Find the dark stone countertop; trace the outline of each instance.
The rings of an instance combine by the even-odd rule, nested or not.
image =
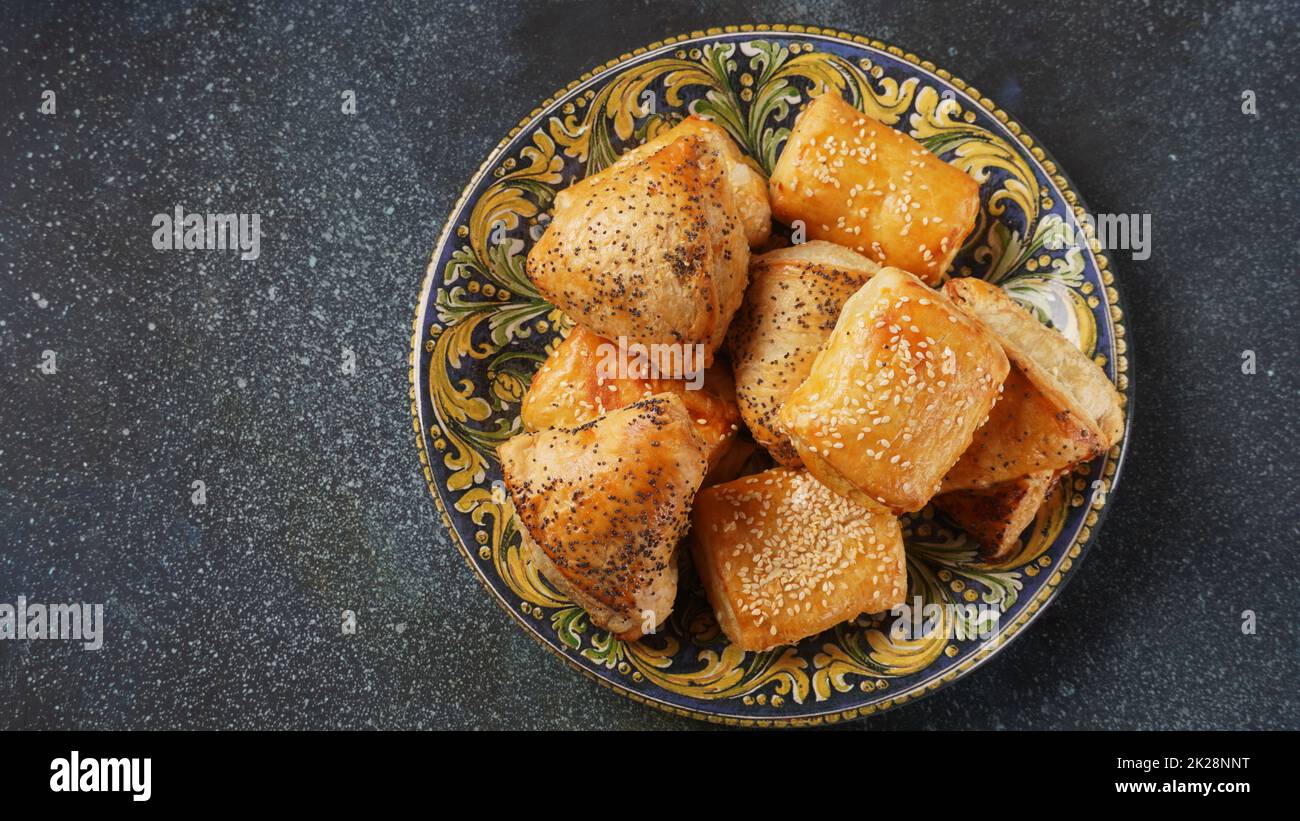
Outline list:
[[[732,22],[802,22],[876,36],[932,58],[990,95],[1042,139],[1096,211],[1152,213],[1155,239],[1150,260],[1116,259],[1134,355],[1137,412],[1122,481],[1099,541],[1068,588],[1036,624],[993,661],[940,693],[855,728],[1300,728],[1300,577],[1297,475],[1297,301],[1300,10],[1295,2],[1136,4],[770,2],[456,3],[438,2],[345,7],[287,2],[6,7],[0,14],[0,351],[0,599],[107,602],[109,629],[103,650],[90,653],[60,642],[0,642],[0,728],[327,727],[689,728],[703,726],[634,704],[570,671],[525,635],[484,592],[448,541],[420,476],[408,408],[407,351],[416,290],[443,218],[490,148],[540,101],[593,66],[665,36]],[[266,237],[255,263],[218,253],[156,253],[150,218],[180,203],[193,210],[260,212]],[[340,636],[339,612],[357,610],[360,634]],[[359,115],[340,115],[341,90],[357,90]],[[38,114],[43,89],[57,91],[57,114]],[[1255,350],[1260,372],[1242,375],[1242,350]],[[1257,612],[1258,634],[1242,635],[1241,611]],[[57,351],[57,374],[38,370],[43,350]],[[207,506],[191,505],[192,481],[206,482]],[[1257,93],[1258,115],[1241,113],[1242,91]],[[356,374],[341,372],[344,348],[356,352]]]

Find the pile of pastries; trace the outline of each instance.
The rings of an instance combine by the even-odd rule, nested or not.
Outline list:
[[[768,180],[719,126],[693,116],[556,195],[550,224],[527,258],[527,273],[542,294],[576,323],[536,373],[522,405],[523,432],[500,446],[499,455],[527,557],[549,581],[587,610],[593,623],[629,641],[652,632],[672,613],[681,562],[692,561],[726,637],[748,651],[797,642],[860,614],[887,611],[907,597],[907,574],[899,516],[933,504],[966,530],[991,562],[1007,557],[1059,475],[1107,450],[1123,433],[1121,397],[1100,368],[1060,334],[1040,323],[998,288],[974,278],[947,278],[948,268],[979,215],[979,184],[909,137],[864,115],[832,92],[810,100],[800,114]],[[611,376],[599,367],[602,350],[618,338],[643,345],[691,346],[703,352],[708,369],[694,382],[671,374]],[[774,217],[806,240],[790,246],[771,231]]]

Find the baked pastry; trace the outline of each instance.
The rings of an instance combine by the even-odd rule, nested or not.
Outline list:
[[[705,369],[702,362],[681,362],[664,363],[624,352],[620,357],[618,345],[576,325],[565,339],[560,342],[535,373],[521,405],[521,420],[526,431],[537,431],[552,427],[575,427],[594,420],[613,410],[659,393],[678,394],[703,445],[711,468],[725,456],[741,424],[732,378],[721,360]],[[661,378],[646,378],[641,375],[657,375]],[[671,378],[679,373],[687,378]]]
[[[976,220],[979,206],[979,186],[973,178],[932,154],[918,142],[858,111],[834,92],[815,97],[799,115],[769,180],[773,214],[783,222],[804,221],[808,238],[826,239],[864,254],[882,264],[907,270],[933,285],[940,281]]]
[[[1007,354],[1035,386],[1067,405],[1077,414],[1093,421],[1100,436],[1101,449],[1108,449],[1122,438],[1124,426],[1123,399],[1101,367],[1061,334],[1040,322],[997,286],[977,278],[956,278],[945,285],[945,292],[960,309],[979,320],[998,338]]]
[[[760,651],[797,642],[865,612],[887,611],[905,600],[907,585],[904,550],[898,519],[879,507],[863,507],[830,491],[804,470],[780,467],[700,491],[695,503],[689,541],[695,565],[721,627],[731,641],[745,650]]]
[[[1055,484],[1060,473],[1048,470],[1031,474],[986,488],[940,493],[931,502],[979,544],[979,557],[990,562],[998,562],[1009,558],[1020,545],[1019,537],[1032,520]]]
[[[741,151],[723,127],[693,114],[675,126],[620,156],[614,165],[620,165],[639,161],[682,136],[693,135],[706,140],[724,157],[727,169],[726,177],[750,247],[755,249],[768,241],[771,230],[771,211],[767,183],[763,175],[750,166]]]
[[[750,249],[728,177],[728,162],[713,141],[687,134],[647,155],[616,164],[557,193],[550,225],[527,256],[527,273],[542,295],[580,324],[608,339],[623,337],[634,343],[702,344],[707,360],[721,343],[729,323],[743,296]]]
[[[727,343],[733,367],[741,416],[757,441],[781,464],[799,466],[799,456],[775,419],[782,403],[807,376],[814,358],[835,325],[845,301],[880,267],[861,255],[829,242],[815,240],[752,257],[750,267],[750,284],[728,334]]]
[[[1101,434],[1096,424],[1065,391],[1059,389],[1051,378],[1038,384],[1013,360],[1000,399],[989,413],[988,422],[976,430],[971,444],[944,478],[941,492],[988,487],[1033,473],[1045,471],[1049,473],[1092,458],[1103,451]]]
[[[571,429],[554,429],[512,437],[498,449],[504,480],[513,501],[525,551],[543,575],[589,613],[592,623],[630,641],[659,624],[670,614],[677,586],[676,546],[688,527],[690,503],[704,475],[707,462],[681,399],[673,394],[660,394],[611,412],[593,422]]]
[[[807,469],[828,487],[863,504],[878,503],[897,513],[920,510],[939,489],[940,481],[967,448],[976,429],[986,420],[1009,369],[1008,361],[994,335],[957,309],[946,297],[900,269],[884,267],[846,302],[839,320],[805,380],[784,403],[778,417]]]
[[[772,466],[772,461],[764,450],[757,445],[750,436],[743,432],[729,440],[728,445],[718,459],[710,465],[708,472],[703,480],[702,487],[708,487],[732,481],[740,477],[763,471]]]

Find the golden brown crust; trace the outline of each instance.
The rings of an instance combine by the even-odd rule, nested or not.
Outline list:
[[[1123,437],[1124,419],[1123,400],[1117,389],[1099,366],[1061,334],[1038,321],[1000,288],[976,278],[957,278],[946,284],[945,291],[958,307],[980,320],[998,337],[1007,354],[1038,388],[1080,416],[1093,420],[1100,432],[1102,449],[1109,449]]]
[[[828,490],[805,471],[781,467],[701,491],[696,500],[690,541],[693,560],[722,628],[730,640],[745,650],[759,651],[797,642],[865,612],[886,611],[905,600],[907,580],[900,525],[893,515],[877,507],[863,507]]]
[[[996,562],[1007,558],[1019,547],[1019,537],[1031,522],[1057,480],[1059,472],[1048,470],[1031,474],[983,489],[946,492],[934,497],[933,505],[944,513],[980,545],[980,555],[985,561]]]
[[[708,487],[732,481],[738,478],[765,470],[772,465],[771,458],[744,432],[731,439],[725,451],[716,462],[711,464],[701,487]]]
[[[727,162],[727,179],[735,205],[740,215],[750,247],[755,248],[767,243],[771,232],[771,211],[767,183],[761,173],[751,166],[724,128],[693,114],[645,143],[621,155],[614,165],[630,163],[642,159],[682,136],[693,135],[704,139],[720,152]]]
[[[531,536],[526,526],[520,523],[519,528],[521,535],[521,554],[526,562],[531,562],[546,579],[560,592],[586,611],[593,625],[607,629],[620,639],[626,641],[634,641],[644,636],[644,621],[638,621],[633,611],[609,606],[570,580],[568,574],[553,561]],[[679,575],[679,555],[675,550],[655,582],[662,590],[675,592]],[[671,608],[672,602],[669,597],[666,604]],[[651,604],[651,612],[657,612]]]
[[[879,267],[865,257],[828,242],[816,240],[775,251],[751,259],[750,285],[730,330],[727,342],[735,374],[740,412],[755,439],[781,464],[797,466],[800,462],[797,452],[778,425],[776,417],[782,403],[807,376],[816,355],[834,327],[844,303]]]
[[[703,344],[708,357],[720,345],[746,285],[749,248],[727,178],[727,162],[716,147],[698,136],[686,135],[644,157],[614,165],[565,189],[556,196],[552,221],[527,258],[527,273],[544,297],[593,332],[610,339],[624,338],[639,343]]]
[[[805,465],[817,479],[860,503],[877,502],[897,513],[920,510],[938,490],[940,481],[967,448],[977,427],[985,421],[1010,366],[995,337],[914,276],[895,268],[882,268],[846,303],[834,330],[815,360],[807,379],[785,402],[778,416]]]
[[[660,393],[674,393],[680,397],[704,446],[710,467],[716,465],[727,453],[741,423],[734,384],[724,361],[719,359],[704,371],[702,385],[694,390],[692,381],[673,378],[604,378],[604,373],[618,373],[612,366],[602,372],[601,361],[617,348],[614,343],[576,325],[555,348],[535,374],[522,402],[520,416],[525,429],[531,432],[553,427],[572,428],[597,419],[607,412]]]
[[[812,99],[798,117],[769,181],[773,214],[783,222],[804,221],[808,238],[827,239],[869,256],[877,262],[912,272],[930,284],[938,284],[974,223],[979,209],[979,185],[968,175],[938,158],[909,136],[860,113],[832,91]]]
[[[671,611],[676,589],[675,548],[688,526],[691,500],[705,475],[706,461],[680,397],[662,393],[613,412],[578,428],[549,430],[515,436],[499,447],[504,480],[511,494],[520,528],[544,557],[537,565],[550,580],[588,610],[593,623],[626,638],[640,637],[643,624],[659,625]]]
[[[1012,362],[1000,399],[989,413],[989,421],[976,431],[970,446],[944,478],[941,492],[988,487],[1032,473],[1043,471],[1051,472],[1094,457],[1103,451],[1101,434],[1095,423],[1051,386],[1044,390],[1034,384],[1017,364]]]

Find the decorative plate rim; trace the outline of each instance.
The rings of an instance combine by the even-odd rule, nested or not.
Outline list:
[[[1065,194],[1072,194],[1071,211],[1087,210],[1071,179],[1031,132],[974,87],[929,60],[884,41],[834,29],[807,25],[774,23],[725,25],[667,37],[604,62],[555,92],[523,118],[495,146],[469,180],[452,207],[433,248],[417,297],[408,362],[409,401],[416,444],[426,485],[436,505],[442,523],[475,578],[534,641],[586,677],[628,699],[671,714],[717,724],[747,727],[804,727],[858,720],[922,699],[976,670],[1000,652],[1037,619],[1076,574],[1057,567],[1058,581],[1053,585],[1049,580],[1025,606],[1021,615],[965,662],[942,670],[879,703],[788,717],[756,717],[719,711],[707,712],[646,695],[598,675],[547,642],[506,600],[480,571],[454,525],[435,482],[424,440],[425,430],[419,398],[418,365],[421,339],[437,262],[450,235],[455,215],[462,209],[485,174],[516,136],[576,88],[634,59],[668,47],[737,34],[803,35],[871,48],[906,62],[960,91],[1010,131],[1042,173]],[[1093,524],[1083,523],[1065,552],[1074,568],[1097,540],[1119,484],[1127,452],[1135,405],[1134,352],[1123,322],[1127,312],[1107,250],[1082,244],[1096,268],[1111,327],[1112,348],[1121,336],[1125,339],[1125,367],[1115,364],[1116,374],[1127,373],[1127,385],[1117,388],[1124,397],[1123,437],[1101,458],[1115,462],[1107,492]],[[1084,539],[1078,535],[1085,527],[1090,531]],[[1077,548],[1079,555],[1068,557],[1069,552]],[[1112,283],[1103,281],[1109,271]]]

